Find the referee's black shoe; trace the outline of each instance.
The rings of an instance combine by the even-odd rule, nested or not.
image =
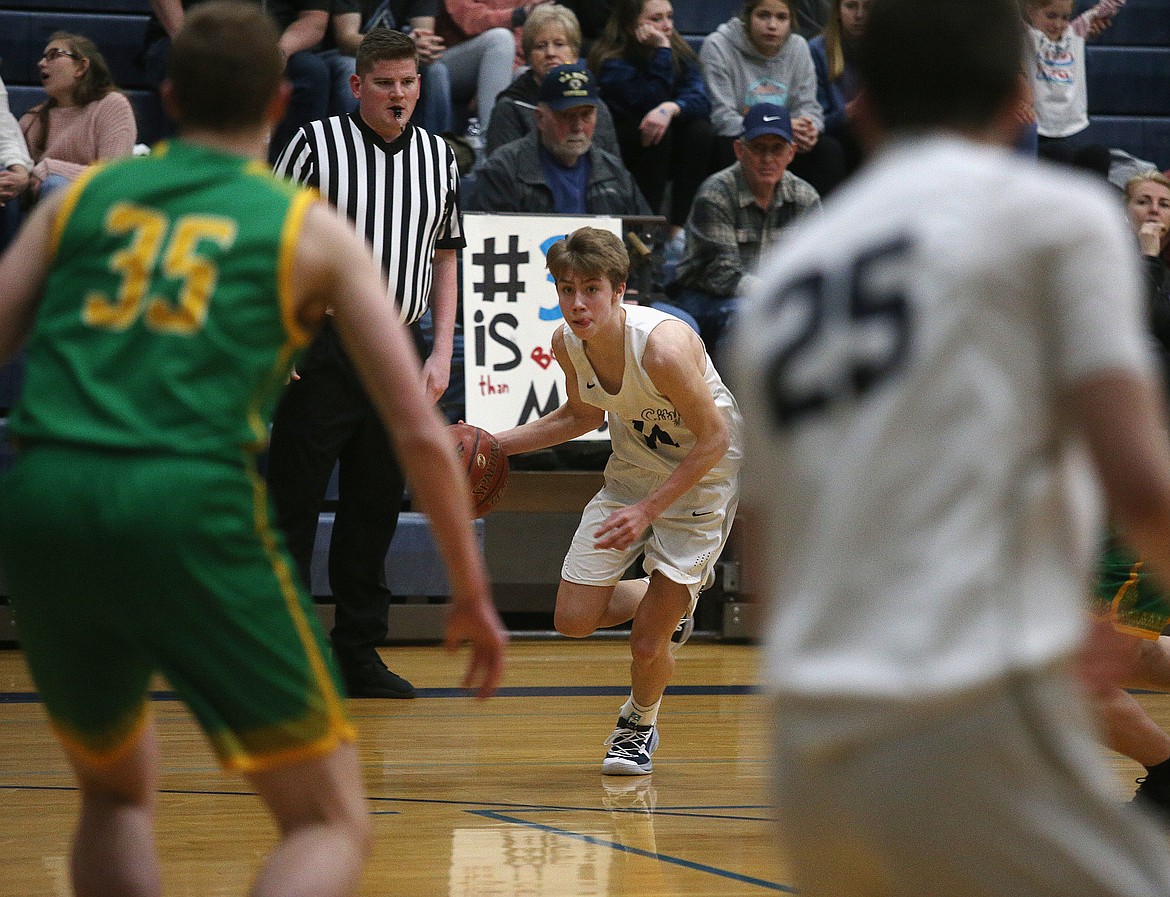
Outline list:
[[[416,692],[412,684],[388,669],[379,658],[360,665],[340,665],[347,695],[351,698],[371,698],[412,699],[416,697]]]

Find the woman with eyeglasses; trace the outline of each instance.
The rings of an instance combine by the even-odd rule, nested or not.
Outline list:
[[[30,110],[20,119],[20,125],[34,163],[27,189],[34,200],[77,178],[87,166],[99,160],[131,154],[137,137],[135,118],[129,101],[113,83],[109,68],[97,47],[88,38],[65,32],[57,32],[52,35],[38,64],[39,73],[48,99]]]

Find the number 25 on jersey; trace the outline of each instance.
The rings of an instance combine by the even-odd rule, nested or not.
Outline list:
[[[772,414],[775,425],[784,430],[827,411],[832,404],[851,398],[861,400],[901,368],[911,346],[914,314],[905,293],[906,262],[911,244],[901,236],[869,248],[843,264],[805,274],[782,287],[768,305],[769,316],[783,328],[784,336],[773,352],[767,370]]]

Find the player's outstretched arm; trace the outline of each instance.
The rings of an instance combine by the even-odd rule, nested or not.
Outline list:
[[[493,605],[486,569],[471,527],[472,509],[466,479],[457,462],[455,448],[424,387],[418,356],[392,302],[387,297],[383,280],[362,239],[321,203],[310,208],[298,246],[294,270],[302,322],[311,326],[328,306],[332,307],[338,330],[386,427],[411,487],[429,518],[433,534],[448,571],[452,594],[446,644],[452,649],[464,641],[472,643],[473,653],[464,683],[485,697],[493,692],[502,675],[506,632]]]
[[[517,427],[495,434],[505,453],[509,456],[559,445],[597,429],[605,421],[605,414],[601,409],[586,403],[581,398],[575,369],[568,357],[562,330],[559,325],[552,338],[553,353],[565,376],[566,402],[549,414]]]
[[[51,244],[53,223],[67,191],[57,191],[37,206],[0,260],[0,364],[7,362],[24,343],[31,329],[44,282],[47,275],[54,248]]]
[[[645,498],[610,515],[595,534],[597,547],[624,549],[634,542],[657,517],[699,482],[725,455],[730,445],[730,436],[726,421],[718,409],[703,375],[706,367],[706,355],[697,334],[681,322],[667,321],[657,326],[651,334],[643,356],[643,366],[656,388],[668,398],[680,414],[684,426],[696,436],[695,445],[668,477]]]

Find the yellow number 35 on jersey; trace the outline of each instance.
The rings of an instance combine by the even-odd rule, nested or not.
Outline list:
[[[101,291],[93,291],[85,297],[82,319],[90,326],[118,331],[127,330],[144,312],[146,325],[157,331],[176,334],[191,334],[202,328],[218,275],[215,263],[197,252],[202,241],[211,241],[225,251],[231,247],[237,237],[237,225],[232,219],[208,215],[189,215],[180,217],[171,228],[168,217],[158,211],[129,203],[118,203],[111,206],[105,218],[105,230],[112,235],[132,235],[129,245],[110,257],[109,268],[122,279],[114,299]],[[150,295],[151,278],[161,256],[162,275],[181,281],[182,285],[176,302]]]

